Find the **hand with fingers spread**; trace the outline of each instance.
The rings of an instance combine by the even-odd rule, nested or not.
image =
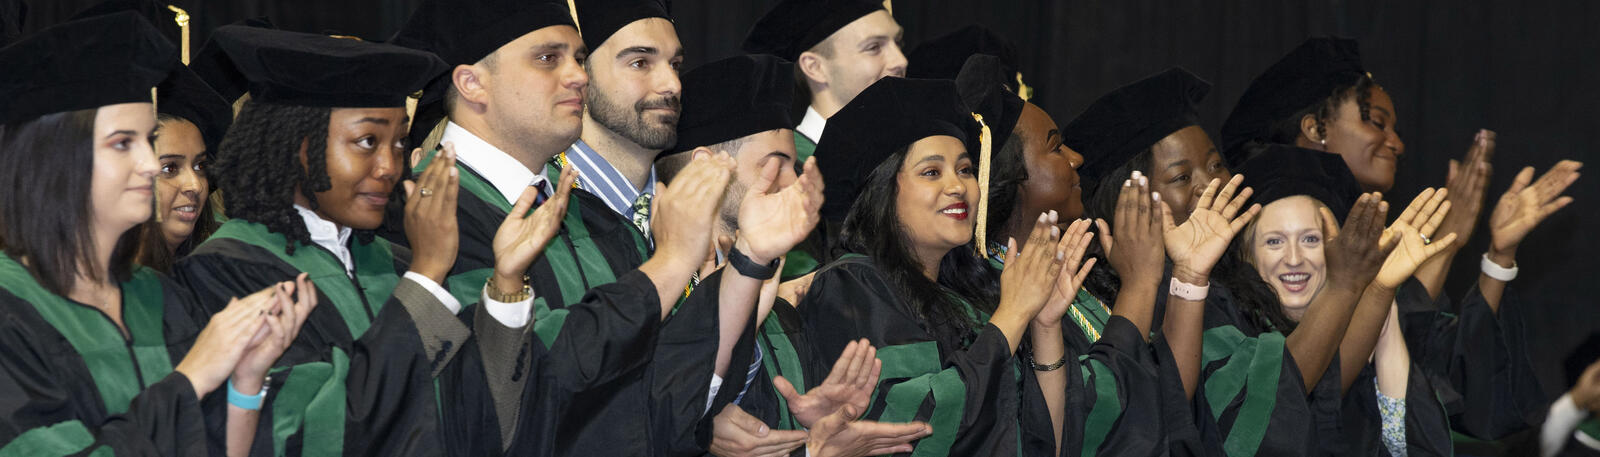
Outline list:
[[[441,285],[456,261],[459,245],[459,232],[456,213],[459,180],[455,150],[452,143],[445,143],[440,151],[415,181],[409,180],[402,182],[407,195],[404,213],[404,227],[413,255],[409,269]]]
[[[1059,275],[1064,263],[1064,254],[1057,250],[1057,243],[1061,234],[1060,228],[1056,226],[1058,216],[1055,211],[1040,214],[1025,245],[1019,248],[1015,239],[1008,240],[1008,247],[1000,280],[1000,299],[995,312],[990,321],[1006,335],[1011,351],[1015,352],[1027,327],[1041,310],[1049,296],[1049,292],[1041,291],[1036,285],[1050,283]]]
[[[863,411],[867,408],[881,372],[882,362],[876,358],[876,350],[867,339],[850,342],[841,354],[826,379],[803,395],[799,394],[789,381],[780,376],[774,378],[774,388],[786,399],[790,411],[801,425],[808,428],[812,427],[820,420],[846,406],[852,407],[857,411]]]
[[[1212,179],[1196,204],[1196,209],[1182,225],[1175,225],[1170,209],[1162,202],[1163,237],[1166,253],[1173,262],[1173,277],[1190,284],[1205,285],[1210,271],[1228,247],[1231,241],[1261,210],[1261,204],[1252,205],[1240,215],[1241,210],[1253,191],[1249,186],[1238,190],[1244,178],[1242,174],[1236,174],[1219,190],[1223,183],[1220,179]]]
[[[1326,247],[1325,251],[1328,286],[1355,291],[1364,290],[1377,274],[1396,243],[1384,241],[1384,224],[1388,208],[1387,202],[1382,201],[1382,194],[1374,192],[1361,195],[1353,206],[1342,228],[1332,213],[1326,207],[1320,210],[1325,230]]]
[[[186,376],[195,390],[197,397],[204,397],[218,387],[232,375],[247,350],[256,345],[269,336],[263,330],[267,327],[268,313],[276,302],[274,296],[278,291],[277,287],[271,287],[239,299],[232,299],[226,308],[212,316],[210,321],[196,337],[194,345],[174,369]]]
[[[243,393],[259,392],[269,370],[293,343],[309,314],[318,302],[315,287],[306,273],[302,273],[293,281],[280,283],[259,293],[271,293],[266,317],[267,325],[262,331],[267,333],[257,343],[250,347],[234,370],[231,378],[236,389]]]
[[[1481,129],[1475,136],[1472,144],[1469,148],[1463,161],[1450,160],[1446,186],[1448,200],[1451,204],[1451,209],[1438,226],[1436,233],[1440,238],[1448,234],[1455,234],[1458,242],[1451,245],[1446,251],[1458,251],[1472,234],[1482,210],[1489,181],[1492,174],[1491,162],[1496,148],[1496,132]]]
[[[1398,244],[1383,265],[1375,279],[1377,285],[1391,290],[1399,287],[1425,261],[1445,251],[1456,239],[1456,234],[1448,234],[1438,239],[1431,239],[1444,217],[1450,210],[1451,204],[1446,199],[1448,191],[1429,188],[1414,198],[1400,216],[1382,235],[1380,245]]]
[[[696,152],[687,166],[680,171],[669,186],[665,183],[657,183],[656,196],[652,201],[651,228],[656,244],[656,252],[639,269],[654,282],[661,300],[663,318],[670,314],[672,307],[683,294],[684,287],[704,261],[712,239],[717,212],[730,182],[735,165],[734,160],[725,152],[711,154]]]
[[[1508,259],[1514,258],[1514,251],[1530,231],[1549,216],[1572,202],[1574,197],[1560,195],[1579,178],[1582,163],[1570,160],[1562,160],[1537,180],[1533,181],[1534,169],[1528,166],[1519,172],[1512,185],[1498,201],[1489,221],[1491,236],[1490,254],[1502,254]]]
[[[782,165],[778,160],[767,160],[762,169],[760,178],[750,186],[742,201],[738,217],[739,230],[738,249],[757,263],[765,264],[781,256],[807,237],[820,220],[819,211],[823,201],[823,180],[814,157],[805,163],[803,172],[790,186],[773,190]]]
[[[497,230],[492,242],[495,264],[493,271],[493,282],[497,292],[503,296],[521,292],[527,270],[542,253],[559,231],[567,210],[571,192],[579,174],[575,168],[562,174],[559,182],[555,187],[555,194],[537,208],[532,208],[540,190],[534,186],[526,188]]]
[[[855,420],[860,411],[850,406],[846,406],[817,422],[810,430],[807,445],[808,454],[812,457],[856,457],[874,455],[905,453],[914,451],[914,446],[909,443],[932,434],[932,428],[925,423],[915,422],[902,424]]]
[[[710,454],[720,457],[785,457],[792,451],[806,444],[807,432],[803,430],[772,430],[759,419],[747,413],[737,405],[729,404],[713,418],[713,437],[709,450]]]
[[[1094,235],[1088,232],[1091,222],[1087,219],[1079,219],[1070,224],[1065,234],[1059,240],[1057,250],[1065,253],[1062,270],[1053,283],[1051,292],[1043,308],[1036,316],[1031,324],[1032,328],[1055,329],[1060,327],[1062,319],[1069,310],[1088,273],[1096,263],[1096,259],[1090,258],[1084,261],[1086,251]]]
[[[1108,261],[1120,277],[1123,284],[1137,284],[1155,287],[1160,282],[1164,268],[1165,245],[1161,214],[1165,206],[1160,204],[1159,195],[1149,192],[1148,177],[1136,170],[1121,189],[1115,211],[1112,230],[1114,242],[1107,248]]]

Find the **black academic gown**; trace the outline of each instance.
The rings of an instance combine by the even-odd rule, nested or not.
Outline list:
[[[227,223],[174,267],[174,273],[192,290],[210,314],[226,305],[230,297],[243,297],[279,282],[291,280],[304,270],[318,287],[319,305],[311,312],[297,337],[272,372],[252,455],[441,455],[437,421],[438,408],[431,375],[438,354],[425,354],[417,327],[410,314],[389,296],[409,264],[409,251],[377,238],[367,243],[354,236],[351,242],[356,277],[348,277],[336,257],[318,246],[297,245],[295,257],[303,263],[294,266],[280,257],[285,239],[258,224],[236,219]]]
[[[1039,442],[1037,437],[1050,435],[1050,422],[1022,422],[1022,390],[1033,371],[1022,366],[1010,351],[1004,335],[994,325],[986,325],[965,339],[963,347],[946,347],[930,334],[907,303],[901,302],[876,266],[864,256],[847,256],[820,268],[799,308],[815,358],[806,373],[809,382],[826,377],[832,365],[849,342],[866,337],[878,350],[877,355],[884,364],[878,387],[863,419],[887,422],[925,421],[931,425],[935,434],[912,443],[917,447],[911,455],[1036,455],[1053,453],[1053,442]],[[1023,431],[1021,427],[1042,427],[1043,431]],[[987,320],[974,309],[974,315]]]
[[[0,348],[0,444],[0,455],[128,455],[199,456],[223,453],[219,440],[208,446],[208,432],[221,439],[221,425],[208,429],[206,416],[226,414],[222,396],[215,394],[199,400],[188,378],[172,369],[184,358],[208,318],[182,287],[150,269],[138,268],[130,281],[122,284],[124,324],[133,336],[127,340],[111,320],[97,309],[45,291],[20,264],[0,252]]]
[[[1400,321],[1413,359],[1437,391],[1448,412],[1453,429],[1474,438],[1492,440],[1529,428],[1541,418],[1546,401],[1528,355],[1527,339],[1520,312],[1526,305],[1519,303],[1516,294],[1508,287],[1503,295],[1498,314],[1491,310],[1475,286],[1470,289],[1459,304],[1453,304],[1446,294],[1441,293],[1437,300],[1429,299],[1421,283],[1412,278],[1399,289],[1395,298],[1401,312]]]
[[[1266,328],[1259,320],[1245,315],[1229,290],[1217,281],[1212,281],[1206,301],[1205,326],[1199,384],[1194,399],[1195,419],[1202,442],[1210,454],[1221,453],[1231,456],[1276,455],[1314,455],[1319,417],[1337,419],[1339,395],[1321,399],[1310,396],[1305,390],[1301,374],[1288,348],[1283,334]]]

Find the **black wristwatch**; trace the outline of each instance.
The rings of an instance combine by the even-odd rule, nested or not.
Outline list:
[[[728,263],[740,274],[747,277],[765,281],[773,277],[778,272],[777,269],[779,263],[779,259],[775,259],[766,265],[761,265],[756,263],[736,248],[729,250],[728,257]]]

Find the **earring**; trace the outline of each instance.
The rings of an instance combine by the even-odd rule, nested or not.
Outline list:
[[[1321,141],[1320,139],[1320,144],[1324,146],[1326,145],[1326,139],[1322,139]]]

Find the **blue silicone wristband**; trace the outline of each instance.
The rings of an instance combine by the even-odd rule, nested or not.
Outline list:
[[[248,410],[260,410],[268,389],[263,382],[262,390],[254,395],[247,395],[239,392],[235,389],[231,379],[227,382],[228,403],[237,407]]]

